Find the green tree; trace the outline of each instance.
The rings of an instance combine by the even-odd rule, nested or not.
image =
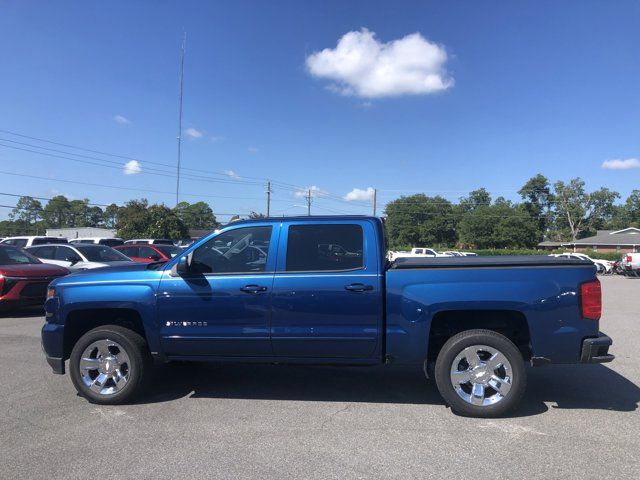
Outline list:
[[[500,196],[492,205],[481,205],[476,208],[465,213],[460,222],[459,227],[460,241],[464,246],[476,248],[529,248],[538,243],[538,227],[536,219],[527,212],[523,205],[514,205]]]
[[[624,205],[624,210],[629,222],[627,226],[633,226],[640,227],[640,190],[634,189],[629,196],[628,196]]]
[[[266,218],[266,215],[253,211],[252,210],[248,216],[249,219],[259,219]]]
[[[187,237],[188,229],[180,219],[175,211],[163,205],[153,205],[149,206],[146,199],[128,201],[124,206],[119,209],[117,226],[118,236],[126,239],[137,238],[168,238],[175,239]]]
[[[549,181],[543,174],[537,174],[526,182],[524,186],[520,189],[518,193],[524,199],[523,205],[524,211],[536,219],[538,227],[538,238],[541,239],[547,231],[549,223],[548,219],[551,213],[551,209],[554,200]]]
[[[116,227],[118,236],[125,239],[145,237],[146,233],[149,229],[151,220],[148,210],[148,202],[145,198],[138,200],[131,200],[119,209]]]
[[[106,207],[103,214],[103,218],[102,223],[107,228],[116,228],[120,211],[120,207],[113,203]]]
[[[70,211],[68,219],[68,227],[84,227],[88,226],[88,219],[87,221],[89,205],[88,207],[89,200],[85,199],[83,200],[73,200],[69,202],[69,207]]]
[[[41,218],[43,208],[41,202],[29,196],[24,196],[19,198],[15,208],[9,213],[9,218],[13,221],[22,224],[26,234],[31,231],[31,227]]]
[[[491,196],[489,192],[484,188],[480,188],[469,193],[469,196],[460,198],[460,202],[459,205],[462,212],[465,213],[470,210],[474,210],[482,206],[489,206],[491,203]]]
[[[153,205],[148,208],[149,225],[145,236],[152,238],[163,238],[176,239],[188,237],[188,229],[178,216],[175,211],[163,205]]]
[[[217,227],[218,223],[212,210],[208,204],[202,201],[197,202],[193,204],[184,201],[177,204],[174,211],[183,223],[188,229],[213,229]]]
[[[62,195],[58,195],[49,200],[42,211],[42,218],[47,228],[60,228],[68,226],[71,213],[71,207],[70,203],[66,197]]]
[[[395,248],[409,246],[446,246],[456,244],[456,224],[454,210],[452,203],[441,196],[429,197],[423,194],[417,194],[409,196],[403,196],[398,199],[387,204],[385,211],[387,217],[386,226],[390,247]]]
[[[103,220],[104,222],[104,214],[103,209],[97,206],[87,208],[86,216],[87,226],[94,227],[104,226]]]
[[[568,184],[558,180],[554,185],[556,204],[556,225],[562,237],[576,240],[584,234],[594,233],[598,228],[602,228],[607,220],[611,220],[615,213],[615,201],[620,196],[618,192],[612,191],[607,188],[603,188],[591,193],[585,192],[585,182],[579,178],[574,178]]]

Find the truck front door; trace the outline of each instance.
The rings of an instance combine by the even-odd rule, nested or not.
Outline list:
[[[283,226],[278,251],[278,263],[274,279],[272,302],[271,339],[275,356],[288,357],[341,358],[369,358],[378,354],[380,347],[383,309],[377,234],[370,221],[345,221],[323,222],[294,221]]]
[[[271,356],[272,352],[269,335],[270,305],[277,238],[277,227],[270,224],[257,224],[229,229],[212,238],[192,252],[189,272],[181,276],[171,276],[169,269],[164,273],[158,291],[157,303],[162,345],[166,355],[193,356]]]

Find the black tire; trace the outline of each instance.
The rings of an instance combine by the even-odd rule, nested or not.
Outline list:
[[[150,354],[145,340],[137,333],[129,329],[115,325],[105,325],[91,330],[85,334],[76,342],[71,353],[69,364],[70,376],[74,386],[80,395],[93,403],[105,405],[112,405],[125,403],[130,401],[142,391],[150,372],[152,365]],[[95,342],[106,339],[117,342],[124,350],[129,360],[127,365],[128,379],[120,391],[107,395],[94,392],[83,381],[80,369],[80,361],[84,351]]]
[[[503,415],[518,404],[526,388],[526,371],[522,354],[512,342],[504,336],[491,330],[476,329],[462,332],[452,337],[444,344],[437,357],[435,369],[435,378],[438,389],[442,397],[455,413],[464,416],[484,418],[498,417]],[[488,346],[500,352],[509,362],[512,370],[510,388],[508,392],[496,403],[484,406],[480,405],[473,405],[459,395],[453,385],[451,378],[451,370],[455,359],[468,347],[478,345]]]

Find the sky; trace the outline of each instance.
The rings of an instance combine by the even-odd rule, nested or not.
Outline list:
[[[18,199],[7,194],[48,198],[60,194],[98,204],[123,203],[136,197],[175,206],[180,44],[186,31],[180,201],[207,201],[221,220],[251,211],[266,212],[266,180],[272,180],[271,215],[306,215],[305,193],[312,189],[312,214],[372,213],[372,191],[377,190],[378,214],[387,202],[401,195],[424,193],[454,200],[481,186],[497,196],[518,200],[517,190],[534,174],[542,173],[552,181],[582,177],[590,190],[605,186],[626,195],[640,183],[640,3],[636,1],[476,1],[242,1],[37,2],[0,0],[0,204],[11,206]],[[11,210],[1,207],[0,219]]]

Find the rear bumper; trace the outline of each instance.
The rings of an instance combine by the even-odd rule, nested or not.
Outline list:
[[[604,363],[611,362],[615,357],[607,352],[612,344],[612,339],[603,333],[599,333],[598,337],[583,339],[580,362],[583,363]]]

